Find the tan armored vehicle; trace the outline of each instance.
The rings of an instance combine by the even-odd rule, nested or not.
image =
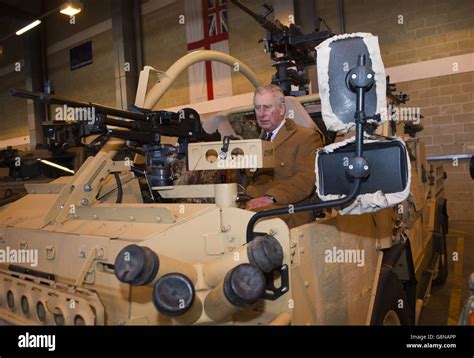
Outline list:
[[[0,318],[15,324],[117,325],[122,324],[271,324],[280,325],[323,324],[411,324],[416,322],[432,283],[444,283],[447,274],[445,237],[447,230],[446,201],[442,198],[444,174],[441,167],[427,164],[423,146],[414,135],[402,139],[378,135],[389,134],[386,109],[385,78],[376,38],[365,33],[333,37],[318,47],[318,72],[322,113],[328,128],[342,132],[355,131],[355,137],[326,146],[316,154],[318,203],[301,207],[294,205],[277,211],[256,213],[239,208],[236,202],[239,187],[234,183],[174,186],[169,164],[182,157],[186,158],[189,170],[199,171],[272,167],[274,161],[271,143],[258,140],[233,140],[220,123],[202,121],[203,126],[220,128],[222,140],[214,140],[199,127],[199,114],[189,109],[174,113],[163,111],[115,111],[113,115],[131,120],[109,119],[106,107],[76,102],[76,106],[93,106],[103,115],[101,120],[110,139],[97,155],[89,158],[74,176],[61,178],[47,184],[27,184],[28,195],[0,210]],[[148,94],[140,93],[143,108],[152,108],[180,70],[174,66]],[[309,209],[318,213],[313,222],[291,229],[276,214],[291,213]],[[233,65],[237,59],[210,51],[201,51],[187,58],[186,66],[195,61],[214,60]],[[134,160],[119,154],[124,139],[138,145]],[[60,104],[59,98],[30,94],[30,98]],[[143,203],[142,182],[155,202]],[[241,70],[257,86],[258,82],[248,67],[241,65]],[[165,137],[179,137],[177,144],[167,144]],[[183,199],[208,198],[200,203],[190,203]],[[297,115],[294,120],[304,125],[306,117]],[[339,65],[346,62],[350,65],[345,72]],[[378,131],[363,134],[370,126]]]

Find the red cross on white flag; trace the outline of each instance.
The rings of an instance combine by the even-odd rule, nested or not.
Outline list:
[[[187,48],[188,52],[205,49],[229,53],[228,34],[227,15],[226,0],[187,0],[185,3],[185,9]],[[225,97],[232,96],[231,69],[230,67],[221,63],[207,61],[190,66],[188,70],[189,78],[190,103],[200,102]]]

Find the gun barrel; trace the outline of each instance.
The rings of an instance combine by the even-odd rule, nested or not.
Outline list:
[[[32,100],[47,104],[66,105],[72,107],[93,107],[97,113],[100,113],[129,119],[147,121],[146,114],[128,111],[106,106],[100,104],[78,101],[47,94],[27,91],[22,89],[10,88],[10,95],[12,96]]]
[[[265,18],[264,16],[257,14],[244,5],[239,2],[241,1],[237,0],[231,0],[232,3],[251,16],[263,27],[268,31],[272,33],[273,34],[277,34],[281,32],[285,29],[283,25],[280,25],[280,26],[273,22]]]
[[[40,97],[40,94],[35,92],[32,92],[24,90],[13,88],[11,88],[9,92],[11,96],[27,99],[34,100],[38,101]]]

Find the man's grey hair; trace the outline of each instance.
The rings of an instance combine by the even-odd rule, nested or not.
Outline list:
[[[254,93],[254,98],[257,94],[261,95],[264,93],[270,93],[272,94],[274,98],[274,102],[276,105],[285,104],[285,98],[284,94],[279,86],[272,84],[267,84],[269,85],[264,85],[257,88]]]

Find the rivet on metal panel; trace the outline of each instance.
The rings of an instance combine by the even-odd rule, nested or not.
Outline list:
[[[104,249],[101,247],[97,249],[97,257],[99,258],[103,258],[104,256]]]
[[[304,281],[304,285],[306,288],[310,286],[308,285],[310,285],[308,281]]]
[[[276,235],[277,234],[277,230],[275,228],[271,228],[269,231],[269,235]]]
[[[158,217],[157,215],[156,220],[158,223],[162,222],[162,219],[159,215]]]
[[[135,221],[135,217],[133,216],[131,216],[129,217],[130,221]]]

